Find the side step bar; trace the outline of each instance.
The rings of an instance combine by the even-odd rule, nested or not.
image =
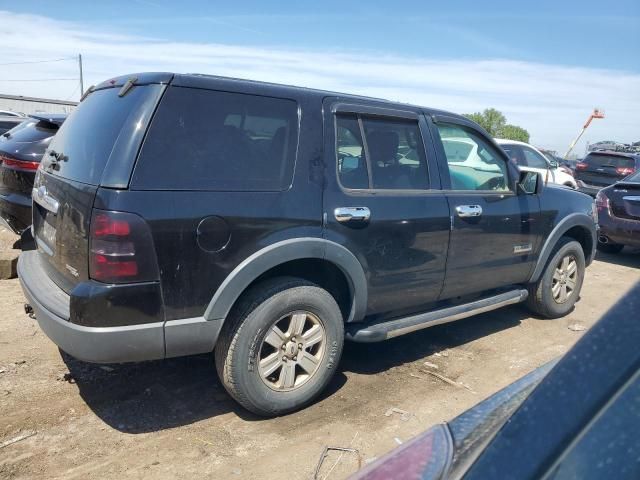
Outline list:
[[[346,326],[346,338],[352,341],[365,343],[378,342],[422,329],[462,319],[509,305],[519,303],[527,299],[528,293],[527,289],[518,289],[502,293],[465,304],[450,307],[402,318],[390,320],[385,322],[369,324],[351,324]]]

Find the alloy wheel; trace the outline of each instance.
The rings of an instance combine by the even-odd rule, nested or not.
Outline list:
[[[270,388],[277,391],[289,391],[300,387],[312,378],[319,368],[326,349],[327,338],[324,326],[318,316],[306,311],[295,311],[281,318],[270,327],[262,342],[258,360],[258,371],[263,382]]]
[[[552,295],[555,302],[560,304],[564,303],[573,295],[577,285],[578,266],[575,256],[571,255],[567,255],[560,260],[554,271],[552,279]]]

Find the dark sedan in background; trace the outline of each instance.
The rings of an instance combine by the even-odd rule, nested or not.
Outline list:
[[[575,178],[578,185],[578,190],[595,197],[598,192],[603,188],[607,187],[626,177],[640,169],[640,155],[631,153],[608,151],[596,151],[588,153],[584,159],[575,166]]]
[[[544,480],[636,480],[640,478],[640,351],[640,324],[636,315],[640,309],[640,281],[556,363],[543,366],[447,423],[433,427],[356,474],[355,478],[362,480],[457,479]]]
[[[640,170],[613,185],[599,191],[596,197],[596,203],[598,210],[599,235],[598,250],[608,253],[619,253],[625,245],[640,247]]]
[[[11,112],[0,112],[0,135],[1,135],[17,126],[27,119],[25,117],[18,114],[14,114]]]
[[[0,222],[18,234],[31,224],[31,195],[35,174],[45,151],[51,140],[67,116],[63,114],[37,114],[25,119],[18,125],[0,136]]]

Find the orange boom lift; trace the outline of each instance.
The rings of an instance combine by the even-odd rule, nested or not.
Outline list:
[[[570,145],[567,151],[564,156],[564,158],[568,158],[569,155],[579,140],[591,123],[593,119],[605,119],[604,111],[597,109],[599,108],[594,108],[593,112],[589,117],[576,138]]]

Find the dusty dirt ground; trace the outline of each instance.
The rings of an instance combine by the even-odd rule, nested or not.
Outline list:
[[[553,321],[534,319],[519,305],[451,324],[436,327],[379,344],[367,345],[347,344],[339,372],[324,397],[306,410],[280,418],[266,420],[253,417],[235,404],[218,382],[210,355],[136,364],[103,366],[81,363],[60,352],[39,329],[36,321],[24,314],[22,292],[17,279],[0,281],[0,479],[55,478],[73,479],[170,478],[311,478],[324,446],[357,447],[366,461],[371,461],[430,426],[449,419],[543,363],[567,351],[586,331],[568,329],[577,324],[588,328],[640,278],[640,252],[625,251],[619,255],[600,255],[588,271],[579,304],[569,317]],[[331,453],[324,463],[320,478],[343,479],[358,468],[355,457]],[[423,372],[428,368],[459,383],[457,388]],[[392,406],[410,413],[409,418],[386,413]],[[29,438],[4,446],[7,441],[31,434]],[[439,368],[425,367],[427,361]]]

